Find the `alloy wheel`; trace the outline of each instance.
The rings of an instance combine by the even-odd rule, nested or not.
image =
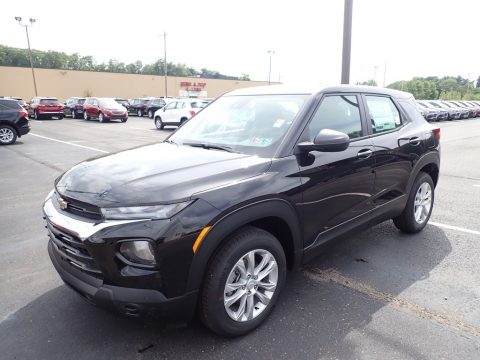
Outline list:
[[[5,128],[0,128],[0,143],[4,144],[8,144],[12,142],[14,138],[15,135],[12,129],[7,127],[3,127]]]
[[[278,280],[278,266],[274,257],[269,251],[261,249],[256,249],[249,252],[240,258],[231,270],[226,282],[224,290],[224,303],[225,309],[230,318],[238,322],[243,322],[251,320],[260,315],[267,307],[275,292]]]
[[[416,223],[422,224],[427,218],[430,212],[432,205],[432,190],[430,184],[425,182],[420,185],[417,191],[415,198],[414,205],[414,215]]]

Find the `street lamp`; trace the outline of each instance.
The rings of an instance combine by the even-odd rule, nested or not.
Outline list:
[[[164,73],[165,91],[165,98],[167,98],[168,89],[167,82],[167,58],[166,41],[166,37],[167,33],[165,31],[163,35],[164,37]]]
[[[20,17],[15,17],[15,19],[21,26],[25,27],[26,34],[27,38],[28,47],[30,63],[31,67],[33,82],[34,86],[35,96],[38,96],[35,76],[32,55],[30,45],[28,30],[28,27],[32,26],[35,22],[36,20],[32,18],[29,19],[30,24],[23,24],[22,22],[22,18]]]
[[[269,70],[268,81],[268,85],[272,84],[271,83],[271,69],[272,55],[275,54],[275,51],[271,50],[268,50],[269,58]]]

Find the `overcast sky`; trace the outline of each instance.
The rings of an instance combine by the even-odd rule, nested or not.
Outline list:
[[[148,63],[163,57],[163,31],[167,31],[167,61],[184,63],[197,69],[206,68],[230,75],[249,74],[252,80],[267,80],[269,59],[267,50],[275,50],[272,60],[272,80],[286,83],[309,84],[316,85],[340,82],[344,0],[282,1],[259,0],[223,1],[204,0],[160,1],[91,1],[17,0],[3,2],[0,14],[0,44],[18,47],[26,47],[25,33],[15,20],[15,16],[32,17],[37,20],[30,32],[31,48],[92,55],[99,63],[113,58],[126,63],[138,60]],[[479,30],[480,0],[354,0],[353,21],[351,83],[376,78],[379,85],[383,85],[385,63],[387,64],[386,83],[418,76],[439,75],[459,75],[473,79],[480,75],[480,51]]]

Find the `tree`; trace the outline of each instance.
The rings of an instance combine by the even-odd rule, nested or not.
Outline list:
[[[373,86],[378,86],[376,81],[372,79],[369,80],[361,82],[357,82],[356,84],[358,85]]]

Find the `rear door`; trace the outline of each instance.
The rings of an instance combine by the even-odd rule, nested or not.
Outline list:
[[[407,185],[414,163],[426,150],[426,141],[425,128],[414,123],[408,114],[421,116],[411,103],[407,101],[399,103],[389,96],[378,95],[363,95],[369,127],[372,134],[372,139],[374,146],[375,168],[375,206],[380,206],[406,193]]]
[[[368,131],[361,106],[359,94],[328,94],[323,97],[301,138],[313,140],[320,130],[325,129],[337,130],[349,135],[351,143],[345,151],[328,153],[313,151],[303,161],[299,161],[300,175],[304,182],[303,201],[299,208],[303,215],[304,223],[305,247],[321,244],[321,234],[372,209],[371,199],[373,195],[374,185],[374,159],[372,155],[374,149],[372,141],[368,135]]]

